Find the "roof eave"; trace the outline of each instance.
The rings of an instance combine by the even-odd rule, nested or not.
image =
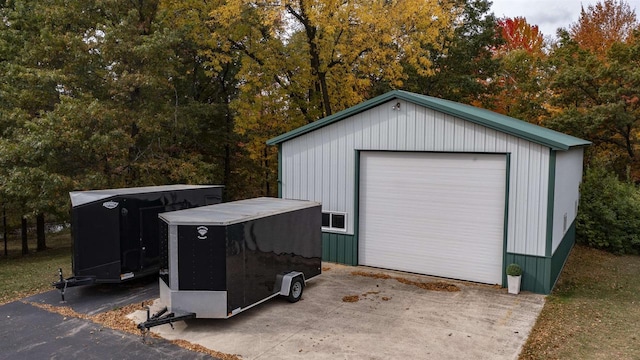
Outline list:
[[[381,95],[344,110],[324,118],[312,123],[310,123],[298,128],[270,139],[265,143],[268,145],[276,145],[278,144],[307,133],[321,128],[348,117],[352,116],[395,98],[402,98],[401,94],[398,90],[394,90]]]
[[[475,123],[498,131],[516,136],[548,147],[554,150],[566,151],[570,148],[588,146],[592,143],[585,140],[574,145],[559,142],[508,126],[504,126],[495,122],[488,121],[478,116],[454,109],[425,99],[419,95],[409,92],[398,90],[394,90],[337,113],[330,116],[280,135],[266,141],[267,145],[275,145],[305,134],[346,118],[365,111],[385,102],[395,99],[400,99]]]
[[[523,131],[507,126],[501,126],[499,123],[489,122],[482,118],[465,112],[463,112],[428,101],[420,97],[419,95],[403,91],[399,91],[400,96],[403,100],[410,101],[416,104],[427,107],[431,109],[469,121],[498,131],[516,136],[548,147],[554,150],[566,151],[575,147],[582,147],[591,145],[592,144],[588,141],[574,145],[570,145],[554,141],[547,138],[537,136],[528,132]]]

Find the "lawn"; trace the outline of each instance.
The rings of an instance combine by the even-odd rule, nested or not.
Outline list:
[[[640,256],[620,256],[576,245],[552,294],[548,296],[546,303],[531,334],[520,355],[520,360],[539,359],[640,359]]]
[[[35,239],[29,241],[29,255],[21,256],[21,240],[9,237],[8,244],[8,256],[4,256],[4,243],[0,240],[0,305],[9,302],[37,293],[53,289],[51,283],[58,280],[58,268],[62,268],[66,277],[71,276],[71,243],[69,229],[57,234],[47,234],[47,250],[40,252],[35,251],[36,246]]]

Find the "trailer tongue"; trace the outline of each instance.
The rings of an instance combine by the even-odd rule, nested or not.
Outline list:
[[[173,322],[186,320],[191,319],[196,317],[195,313],[176,314],[172,312],[168,312],[168,308],[166,306],[158,312],[152,316],[150,316],[150,311],[147,306],[147,320],[144,322],[137,325],[138,329],[144,332],[148,331],[152,327],[166,324],[170,324],[173,329]]]

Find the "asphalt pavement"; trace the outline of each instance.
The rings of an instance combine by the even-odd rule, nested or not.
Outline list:
[[[208,355],[187,350],[163,339],[147,338],[145,343],[141,336],[114,330],[88,320],[65,316],[42,309],[29,303],[48,304],[54,306],[68,306],[77,312],[92,315],[133,303],[158,297],[157,280],[115,285],[97,285],[66,289],[66,303],[61,302],[60,294],[54,290],[0,306],[0,359],[27,359],[31,360],[46,359],[138,359],[142,360],[175,359],[215,359]]]

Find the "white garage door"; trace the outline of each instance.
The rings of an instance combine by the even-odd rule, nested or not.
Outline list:
[[[364,265],[492,284],[502,283],[506,169],[506,156],[499,154],[377,152],[362,152],[360,157],[359,252],[359,263]]]

